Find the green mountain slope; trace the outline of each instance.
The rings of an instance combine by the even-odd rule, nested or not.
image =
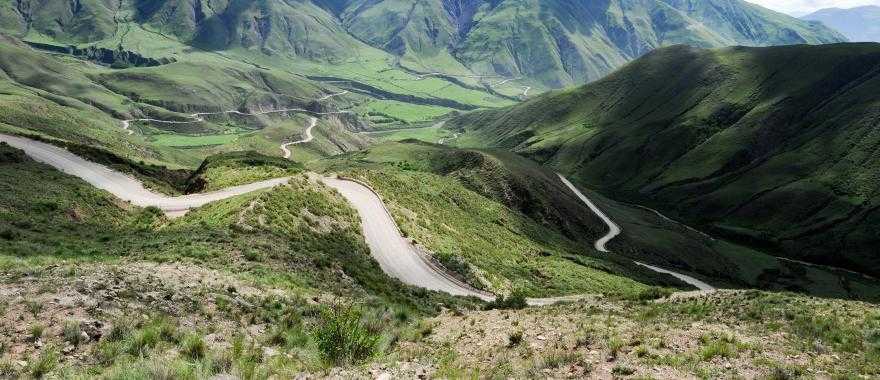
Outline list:
[[[579,182],[618,199],[647,204],[693,224],[790,258],[844,267],[875,275],[880,273],[880,256],[875,255],[880,214],[876,204],[880,191],[877,122],[880,111],[880,44],[838,44],[834,45],[704,50],[680,46],[655,51],[601,81],[570,91],[552,93],[511,108],[468,114],[449,124],[470,130],[458,143],[509,148],[573,175]]]
[[[826,297],[880,300],[880,282],[853,273],[779,259],[758,251],[707,236],[645,208],[615,201],[588,190],[583,190],[624,232],[609,243],[610,254],[594,250],[594,242],[608,232],[604,223],[569,190],[552,170],[515,154],[498,150],[458,149],[411,140],[399,142],[378,144],[365,151],[342,155],[309,163],[316,170],[337,172],[368,182],[380,193],[405,234],[435,253],[435,257],[473,283],[503,292],[509,286],[534,294],[562,294],[591,289],[614,293],[621,289],[620,282],[605,278],[608,274],[619,274],[649,284],[663,284],[657,274],[634,264],[635,260],[694,275],[720,288],[753,288],[795,291]]]
[[[796,19],[738,0],[685,1],[677,0],[618,0],[579,2],[560,0],[451,1],[439,0],[412,2],[395,0],[375,1],[325,1],[337,9],[342,8],[340,16],[348,30],[372,45],[401,56],[404,64],[420,70],[434,70],[453,75],[459,74],[459,66],[449,64],[456,61],[478,74],[503,78],[526,78],[540,86],[555,88],[597,79],[625,63],[655,48],[682,43],[703,47],[716,47],[734,45],[770,45],[841,42],[842,36],[821,25]]]

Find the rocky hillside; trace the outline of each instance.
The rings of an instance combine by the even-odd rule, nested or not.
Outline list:
[[[115,2],[103,0],[64,2],[52,0],[21,0],[0,5],[0,32],[73,44],[105,40],[133,22],[162,36],[171,37],[201,49],[220,50],[243,48],[271,55],[282,55],[324,60],[347,58],[364,42],[399,56],[403,65],[418,72],[438,71],[448,75],[474,78],[475,74],[487,83],[520,77],[525,83],[550,89],[597,79],[629,61],[659,47],[681,43],[704,47],[841,42],[845,38],[820,24],[791,18],[739,0],[686,1],[682,0],[616,0],[581,2],[562,0],[434,0],[414,2],[397,0],[321,0],[303,1],[187,0]]]
[[[134,21],[202,49],[221,50],[240,47],[258,49],[268,54],[281,52],[309,58],[333,58],[344,55],[357,42],[342,29],[334,17],[308,1],[176,0],[164,1],[136,0],[132,2],[89,0],[66,2],[51,0],[23,0],[0,5],[0,31],[19,36],[41,34],[63,43],[84,43],[98,41],[112,36],[128,21]]]
[[[471,131],[458,142],[512,149],[568,173],[587,187],[597,188],[616,199],[648,205],[716,233],[791,258],[853,269],[875,275],[880,274],[880,262],[875,247],[880,235],[877,202],[880,196],[877,123],[880,112],[880,44],[838,44],[834,45],[706,50],[680,46],[655,51],[601,81],[573,90],[548,94],[516,107],[464,115],[451,124]]]

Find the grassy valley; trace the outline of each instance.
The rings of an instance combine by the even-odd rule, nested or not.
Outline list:
[[[880,234],[877,206],[880,44],[840,44],[844,37],[818,23],[795,19],[739,0],[609,0],[605,1],[519,0],[260,0],[71,1],[21,0],[0,3],[0,133],[11,146],[0,142],[0,378],[119,379],[438,378],[872,378],[880,375],[880,261],[873,249]],[[134,178],[156,194],[71,154]],[[560,175],[572,180],[590,201],[572,191]]]

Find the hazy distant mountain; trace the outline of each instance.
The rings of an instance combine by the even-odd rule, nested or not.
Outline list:
[[[832,8],[820,10],[816,12],[802,17],[802,19],[813,21],[820,21],[827,26],[837,30],[843,34],[850,40],[854,42],[880,42],[880,6],[864,6],[848,9]]]

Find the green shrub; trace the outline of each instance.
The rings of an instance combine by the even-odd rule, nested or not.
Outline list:
[[[199,360],[205,357],[207,350],[204,340],[201,335],[193,333],[186,336],[181,340],[180,349],[181,354],[190,359],[195,360]]]
[[[653,286],[641,290],[635,293],[627,294],[624,298],[629,300],[636,301],[650,301],[665,298],[670,296],[673,294],[673,290],[668,288],[658,287]]]
[[[508,340],[508,347],[513,347],[518,345],[522,342],[523,338],[523,332],[521,331],[517,331],[509,335]]]
[[[527,301],[525,296],[520,292],[515,292],[507,297],[502,296],[498,296],[495,300],[488,303],[485,305],[486,310],[499,309],[511,309],[518,310],[527,307]]]
[[[132,324],[129,320],[125,319],[119,319],[112,324],[110,331],[106,334],[104,339],[108,341],[115,342],[121,341],[129,337],[132,331]]]
[[[162,342],[177,343],[179,340],[177,327],[168,320],[160,317],[152,320],[142,328],[132,333],[127,342],[126,352],[134,356],[139,356],[146,355],[150,350],[158,345]]]
[[[735,358],[738,354],[737,340],[732,335],[714,333],[701,336],[700,341],[704,346],[700,351],[700,356],[703,361],[709,361],[716,357],[729,358]]]
[[[616,336],[612,336],[608,341],[607,345],[609,350],[610,357],[616,359],[619,352],[625,345],[625,342],[620,338]]]
[[[26,300],[25,306],[28,311],[35,317],[37,317],[40,312],[41,312],[43,308],[43,304],[37,301],[31,300],[27,301]]]
[[[29,338],[31,342],[35,342],[42,338],[43,335],[45,330],[45,326],[37,323],[32,325],[31,324],[29,331]]]
[[[62,332],[62,336],[65,341],[75,346],[77,346],[83,342],[81,323],[78,321],[69,320],[64,323]]]
[[[326,310],[323,314],[323,321],[314,333],[316,344],[325,361],[334,365],[351,364],[360,362],[374,355],[381,336],[369,330],[362,321],[362,311],[349,307],[343,307]]]
[[[27,372],[34,378],[42,378],[55,369],[59,361],[59,355],[57,350],[53,347],[46,347],[34,361],[30,362],[27,368]]]
[[[635,369],[622,365],[616,365],[612,370],[612,374],[616,376],[628,376],[632,375],[636,372]]]

